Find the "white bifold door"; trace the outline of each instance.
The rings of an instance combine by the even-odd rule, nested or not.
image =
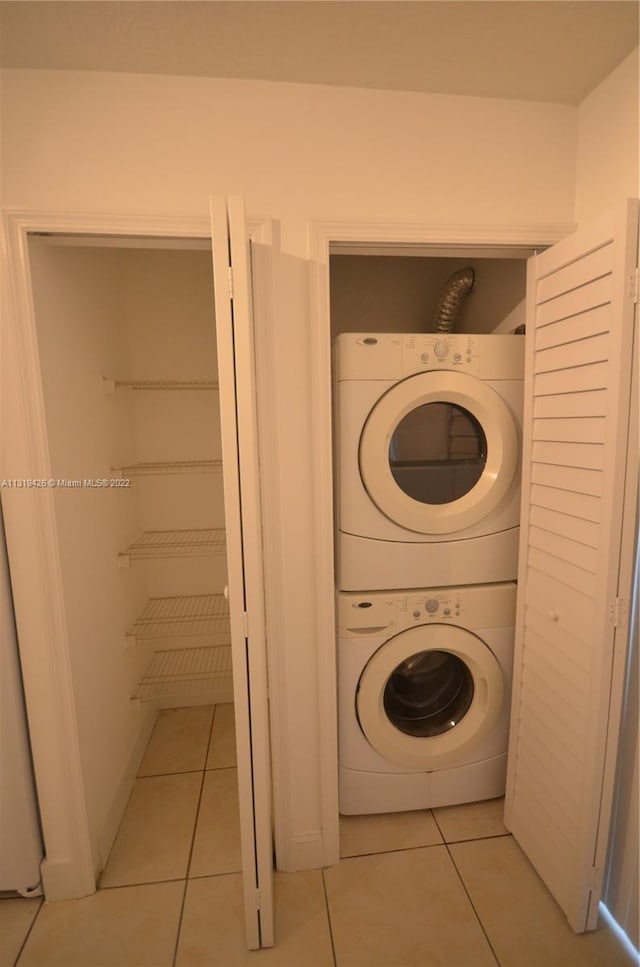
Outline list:
[[[637,427],[630,433],[638,406],[632,390],[635,315],[637,300],[638,204],[633,199],[623,209],[583,228],[529,262],[521,537],[515,668],[505,821],[578,933],[595,927],[607,850],[629,630],[635,503],[633,478],[637,479]]]
[[[229,606],[238,764],[239,803],[246,937],[249,949],[273,945],[273,868],[269,734],[262,546],[250,244],[246,233],[243,200],[213,198],[211,207],[216,324],[225,506]]]

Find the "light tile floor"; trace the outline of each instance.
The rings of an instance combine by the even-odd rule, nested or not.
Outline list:
[[[233,721],[232,706],[170,710],[160,714],[97,894],[80,900],[48,903],[33,899],[0,899],[0,967],[261,967],[496,967],[630,967],[634,962],[605,925],[588,935],[574,936],[557,906],[502,823],[502,800],[385,816],[341,817],[341,863],[325,870],[275,875],[276,947],[249,953],[244,946]]]

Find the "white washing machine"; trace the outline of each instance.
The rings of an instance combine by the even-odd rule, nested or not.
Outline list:
[[[337,480],[337,586],[344,590],[400,589],[508,581],[516,578],[520,504],[521,431],[523,398],[524,344],[523,336],[460,334],[357,334],[340,334],[335,343],[335,421]]]
[[[339,811],[344,814],[386,813],[478,801],[504,795],[505,787],[513,657],[516,584],[500,584],[408,592],[338,593]]]

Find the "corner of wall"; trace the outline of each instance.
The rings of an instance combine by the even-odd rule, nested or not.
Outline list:
[[[639,51],[637,46],[601,83],[588,94],[578,107],[578,118],[574,214],[576,223],[595,217],[614,207],[627,197],[637,197],[640,192],[639,179],[638,136],[639,108]]]

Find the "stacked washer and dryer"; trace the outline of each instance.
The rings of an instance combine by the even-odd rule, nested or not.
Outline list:
[[[515,620],[524,352],[524,338],[517,336],[433,332],[416,334],[342,333],[335,341],[339,764],[340,811],[344,814],[384,813],[483,800],[504,794]]]

